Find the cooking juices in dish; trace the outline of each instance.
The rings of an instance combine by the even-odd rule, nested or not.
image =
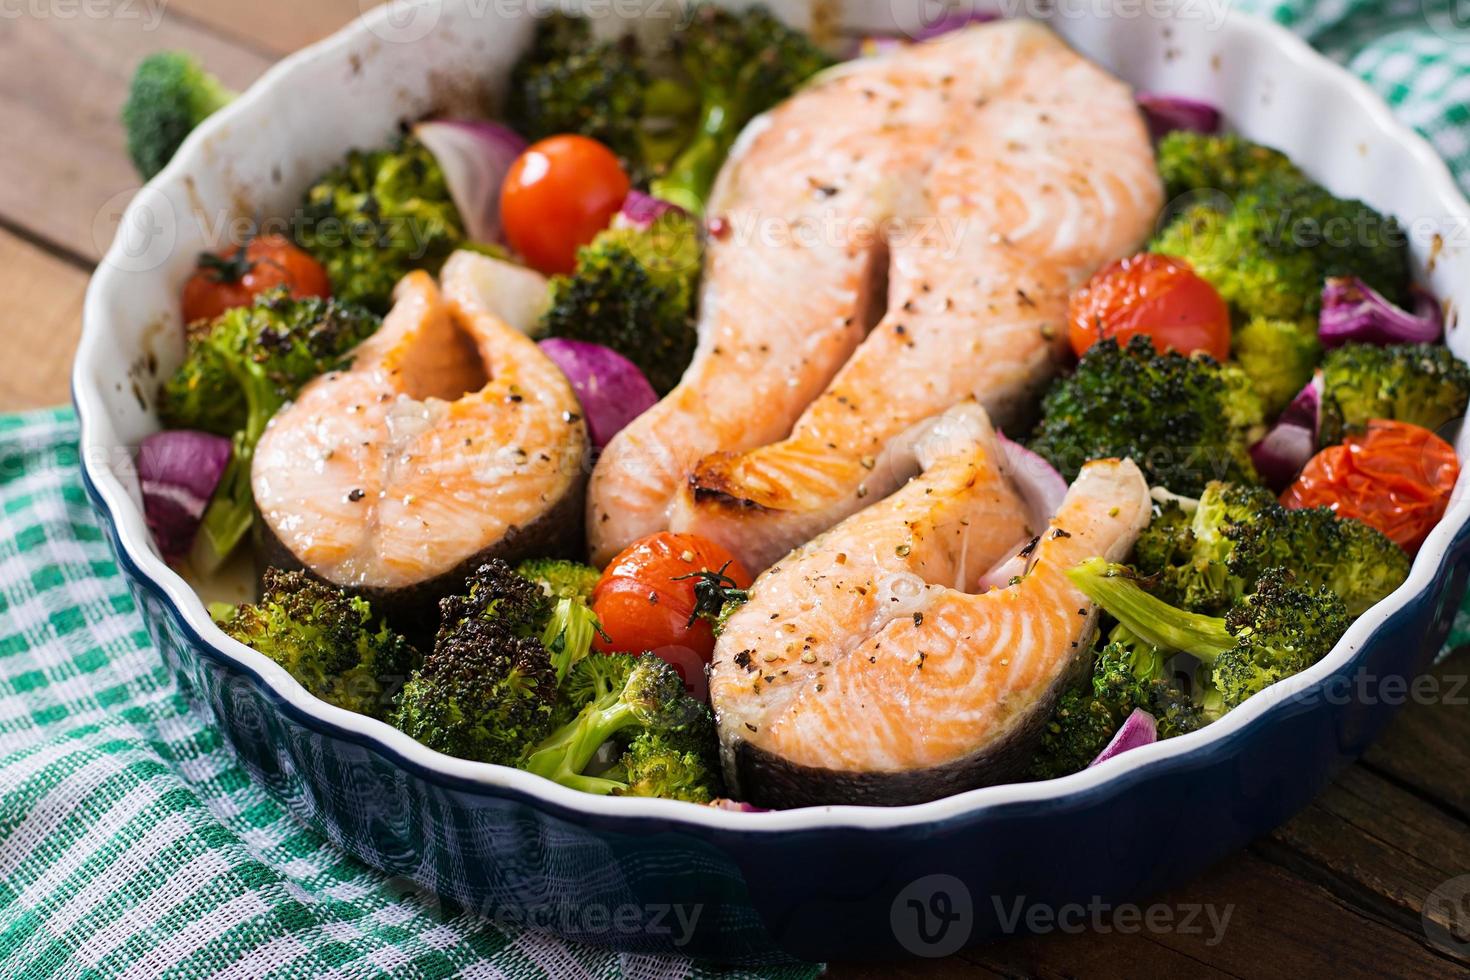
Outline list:
[[[190,326],[188,360],[164,388],[170,453],[146,468],[145,498],[222,501],[240,534],[254,511],[261,600],[215,614],[227,632],[273,658],[325,701],[382,719],[441,753],[523,769],[585,792],[705,802],[729,795],[758,806],[914,803],[1005,780],[1063,777],[1157,738],[1184,736],[1328,655],[1351,621],[1406,578],[1412,553],[1441,517],[1459,472],[1453,449],[1436,434],[1470,403],[1470,370],[1442,347],[1438,306],[1412,289],[1408,251],[1393,219],[1317,185],[1279,152],[1224,133],[1200,112],[1160,115],[1160,96],[1143,102],[1155,129],[1196,121],[1158,140],[1126,87],[1033,22],[970,26],[820,72],[828,57],[763,11],[706,8],[677,29],[670,59],[592,37],[584,21],[544,19],[519,65],[513,124],[439,119],[456,153],[426,125],[384,149],[354,152],[306,191],[305,208],[378,232],[334,250],[314,233],[295,236],[331,281],[331,302],[218,289],[222,302],[252,304]],[[457,201],[495,202],[514,255],[484,221],[448,221]],[[171,555],[190,543],[189,509],[153,507]],[[403,221],[427,221],[436,246],[413,258],[390,240]],[[1295,243],[1330,220],[1376,230],[1370,241]],[[195,287],[221,265],[245,275],[258,247],[202,260]],[[1191,203],[1156,227],[1164,189]],[[324,642],[323,608],[352,610]],[[589,219],[555,224],[564,204]]]
[[[767,567],[791,548],[894,488],[913,473],[888,452],[894,438],[964,398],[976,398],[1002,423],[1022,419],[1061,359],[1068,292],[1099,265],[1136,247],[1151,229],[1162,195],[1145,126],[1128,90],[1038,24],[1020,21],[965,31],[884,59],[832,70],[747,131],[723,172],[709,210],[723,230],[712,235],[701,307],[701,346],[679,389],[616,437],[593,474],[587,507],[593,560],[603,560],[636,538],[665,527],[702,534],[733,550],[751,569]]]

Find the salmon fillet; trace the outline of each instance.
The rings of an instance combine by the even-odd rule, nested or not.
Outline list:
[[[922,170],[909,176],[919,190],[905,202],[911,234],[892,244],[885,315],[819,397],[796,420],[789,436],[756,448],[725,447],[702,458],[678,489],[668,526],[717,540],[753,570],[766,567],[796,545],[899,486],[913,473],[889,459],[887,445],[916,424],[967,398],[976,398],[999,424],[1008,425],[1028,413],[1064,352],[1069,292],[1105,262],[1132,251],[1148,236],[1162,200],[1149,139],[1129,89],[1036,24],[1018,21],[967,30],[896,56],[886,69],[929,79],[940,65],[954,73],[938,85],[955,107]]]
[[[578,498],[587,437],[577,398],[560,370],[524,335],[506,324],[476,284],[475,265],[484,257],[458,252],[443,267],[444,294],[427,273],[413,272],[396,287],[394,304],[381,329],[359,347],[349,368],[318,377],[271,421],[257,448],[251,471],[258,512],[275,543],[304,567],[335,584],[366,591],[403,589],[445,576],[532,527],[567,498]]]
[[[1064,575],[1068,567],[1097,554],[1117,561],[1126,555],[1151,514],[1146,483],[1133,462],[1111,460],[1088,463],[1031,551],[1032,567],[1014,586],[972,595],[980,571],[1006,554],[1025,519],[1024,510],[1000,472],[993,442],[982,438],[936,459],[921,453],[923,473],[894,494],[802,546],[755,580],[748,602],[731,617],[716,646],[711,672],[711,691],[727,778],[738,797],[766,807],[840,803],[900,804],[932,799],[1011,777],[1092,639],[1097,611]]]

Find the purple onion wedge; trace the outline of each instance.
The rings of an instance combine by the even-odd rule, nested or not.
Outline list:
[[[1427,292],[1415,286],[1415,308],[1412,313],[1397,306],[1359,279],[1353,277],[1329,278],[1323,288],[1318,335],[1323,347],[1333,348],[1352,342],[1383,346],[1404,343],[1435,343],[1443,333],[1443,319],[1439,303]]]
[[[1021,445],[1006,438],[1003,433],[996,432],[1006,459],[1010,478],[1026,504],[1035,526],[1043,528],[1058,511],[1068,490],[1068,483],[1047,460]]]
[[[1145,116],[1152,138],[1158,140],[1170,132],[1181,130],[1209,134],[1218,133],[1222,120],[1221,113],[1216,107],[1201,101],[1184,97],[1151,92],[1139,92],[1136,97],[1137,104]]]
[[[1322,379],[1319,374],[1293,398],[1270,431],[1250,448],[1250,455],[1258,473],[1266,484],[1278,493],[1288,487],[1317,450]]]
[[[1097,765],[1123,753],[1142,746],[1152,744],[1158,740],[1157,725],[1155,718],[1143,709],[1135,709],[1125,721],[1109,743],[1088,767]]]
[[[625,199],[616,220],[622,225],[642,230],[648,228],[655,221],[667,213],[674,212],[685,214],[684,209],[673,203],[632,188]]]
[[[443,172],[450,195],[459,212],[470,241],[485,243],[503,242],[499,208],[501,186],[512,164],[528,146],[527,141],[512,130],[498,123],[485,121],[440,119],[418,123],[413,130],[414,134],[432,154]]]
[[[658,399],[654,389],[636,365],[613,350],[597,344],[554,336],[540,342],[538,346],[567,376],[582,406],[593,447],[600,450],[626,425],[656,403]]]
[[[190,430],[169,430],[149,436],[140,445],[137,462],[145,519],[164,558],[172,563],[188,554],[204,511],[217,486],[232,452],[231,440],[222,436]]]

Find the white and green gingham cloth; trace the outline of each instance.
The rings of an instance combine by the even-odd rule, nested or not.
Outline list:
[[[247,779],[206,716],[183,699],[149,640],[80,484],[74,416],[68,409],[0,417],[0,978],[261,976],[266,977],[604,977],[667,978],[720,975],[691,961],[623,955],[579,947],[536,933],[508,934],[339,854]],[[1356,70],[1433,143],[1464,183],[1470,168],[1470,24],[1456,25],[1454,0],[1329,0],[1317,3],[1273,4],[1250,0],[1252,8],[1274,16]],[[794,968],[785,977],[812,977],[816,968]],[[1467,638],[1457,623],[1455,643]]]

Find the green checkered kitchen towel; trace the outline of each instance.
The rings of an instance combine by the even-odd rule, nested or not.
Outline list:
[[[0,418],[0,977],[103,976],[204,976],[223,972],[286,977],[344,976],[669,977],[716,975],[697,964],[578,948],[532,932],[511,936],[338,854],[249,781],[206,718],[182,698],[149,641],[79,483],[73,414],[59,410]],[[1470,34],[1456,34],[1452,0],[1339,0],[1281,5],[1251,1],[1255,10],[1273,15],[1354,68],[1430,138],[1464,182],[1470,169]],[[1453,642],[1469,635],[1463,614]]]
[[[0,977],[200,977],[224,973],[279,977],[636,977],[651,980],[725,975],[687,960],[629,955],[573,946],[534,931],[510,935],[337,852],[246,777],[208,718],[182,696],[149,639],[80,483],[76,425],[70,409],[0,417]],[[807,979],[818,972],[811,966],[768,974]]]

